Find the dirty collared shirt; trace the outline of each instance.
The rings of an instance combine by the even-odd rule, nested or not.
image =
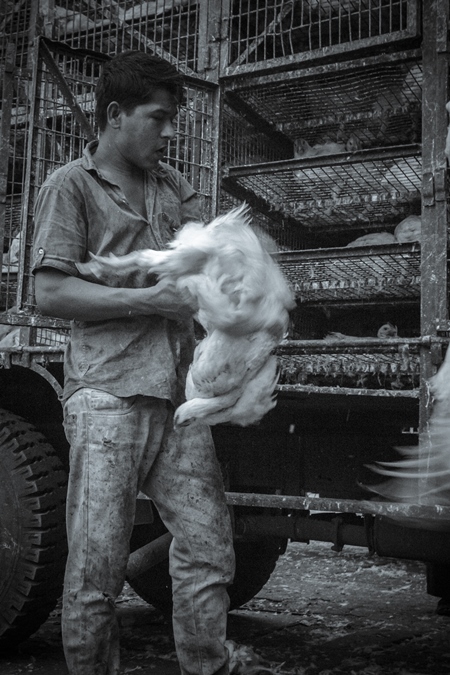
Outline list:
[[[148,219],[144,218],[131,208],[120,188],[105,179],[95,165],[95,152],[97,141],[92,141],[86,148],[82,157],[55,171],[42,186],[35,207],[35,236],[33,250],[33,272],[46,267],[55,268],[70,275],[79,276],[75,263],[87,261],[90,253],[106,256],[111,252],[119,256],[141,249],[163,249],[179,227],[186,222],[200,219],[196,193],[178,171],[163,163],[156,171],[146,173],[145,195]],[[71,339],[66,350],[64,400],[81,387],[97,388],[117,396],[147,395],[170,400],[176,407],[183,400],[185,375],[192,358],[194,343],[192,322],[173,321],[157,315],[150,315],[92,322],[71,321]],[[117,274],[106,283],[110,286],[135,288],[156,284],[156,278],[142,270]]]

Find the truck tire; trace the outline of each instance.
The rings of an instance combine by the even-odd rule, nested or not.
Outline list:
[[[228,589],[230,600],[230,610],[236,609],[250,600],[260,591],[269,579],[279,557],[285,551],[286,541],[282,539],[277,539],[269,538],[252,541],[235,541],[234,545],[236,558],[236,570],[234,582]],[[134,591],[143,599],[167,615],[171,612],[172,600],[172,593],[171,578],[169,572],[168,559],[152,567],[150,573],[141,575],[128,580]],[[131,540],[131,552],[160,536],[167,531],[156,513],[155,520],[152,525],[141,525],[134,528]]]
[[[43,435],[23,419],[5,410],[0,411],[0,645],[3,650],[22,641],[37,630],[54,608],[62,592],[62,588],[66,554],[65,507],[67,476],[54,448],[48,443]]]
[[[284,552],[286,548],[286,540],[267,537],[267,538],[250,541],[236,541],[234,545],[236,558],[236,572],[234,581],[228,590],[230,597],[230,609],[236,609],[245,604],[255,597],[268,581],[275,568],[278,559]]]

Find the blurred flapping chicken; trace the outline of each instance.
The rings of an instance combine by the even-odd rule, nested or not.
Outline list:
[[[288,311],[294,307],[293,296],[281,271],[269,252],[270,239],[265,235],[259,234],[251,227],[249,211],[246,204],[214,219],[208,226],[198,222],[189,222],[178,232],[166,250],[141,250],[119,257],[92,256],[88,262],[76,265],[81,273],[105,281],[119,271],[142,269],[174,282],[180,291],[187,289],[198,303],[197,319],[206,331],[206,336],[196,347],[186,382],[186,401],[176,411],[174,421],[176,427],[201,422],[212,425],[227,422],[246,426],[260,420],[275,404],[274,391],[278,378],[277,359],[271,352],[283,338],[288,326]]]
[[[430,393],[434,399],[433,408],[426,432],[420,436],[418,446],[397,449],[405,457],[397,462],[378,463],[372,467],[376,472],[389,477],[389,480],[382,484],[371,488],[376,493],[395,501],[433,505],[450,506],[450,348],[447,348],[444,360],[438,372],[428,381]],[[445,518],[434,523],[426,522],[428,527],[450,530],[450,521]],[[450,125],[449,123],[445,149],[445,154],[450,162]],[[450,114],[450,101],[445,107]]]
[[[370,489],[383,497],[396,502],[413,503],[431,506],[435,505],[450,506],[450,349],[448,349],[443,363],[437,374],[429,380],[430,393],[434,398],[433,410],[425,433],[421,435],[417,446],[396,448],[403,458],[395,462],[380,462],[370,467],[377,473],[390,477],[387,481]],[[428,519],[425,525],[429,528],[450,530],[450,522],[446,517],[431,523]],[[408,524],[420,527],[422,523],[418,520]]]

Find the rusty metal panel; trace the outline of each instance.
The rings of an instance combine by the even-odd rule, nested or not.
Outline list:
[[[435,336],[438,326],[449,319],[448,298],[448,221],[449,217],[448,202],[449,197],[447,160],[445,154],[445,145],[447,129],[447,116],[445,106],[450,96],[448,52],[449,48],[448,31],[450,8],[446,0],[436,0],[429,3],[423,17],[423,70],[424,74],[423,91],[422,146],[423,180],[422,225],[423,229],[421,266],[422,276],[421,303],[421,330]],[[419,448],[424,460],[434,451],[426,437],[429,431],[428,421],[433,410],[433,401],[428,380],[438,369],[444,352],[437,348],[432,350],[422,350],[421,357],[422,378],[420,396],[419,428],[420,436]],[[427,487],[428,477],[422,475],[419,479],[422,487]]]

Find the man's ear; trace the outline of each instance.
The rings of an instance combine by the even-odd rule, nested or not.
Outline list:
[[[114,128],[120,128],[120,119],[122,110],[120,106],[116,101],[112,101],[107,108],[107,120],[109,125]]]

